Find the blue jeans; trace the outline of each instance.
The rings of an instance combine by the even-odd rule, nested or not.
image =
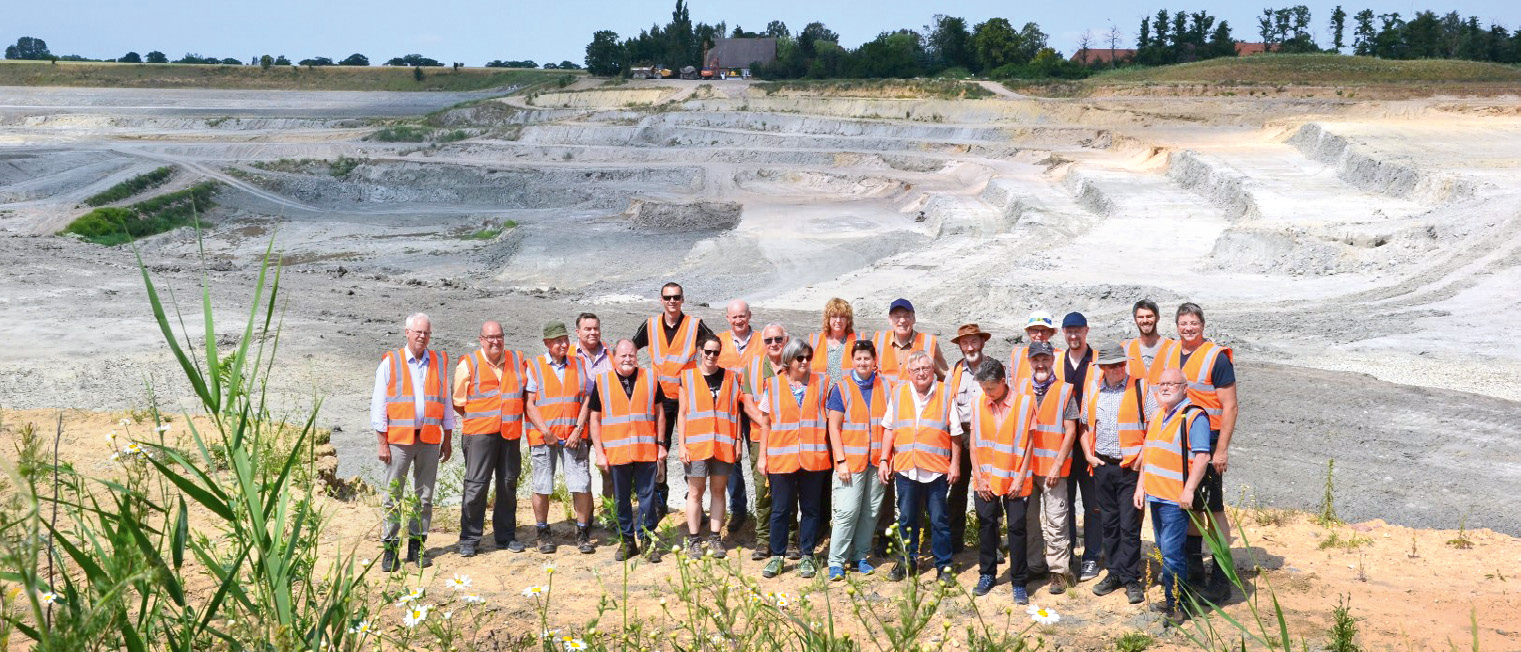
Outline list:
[[[944,475],[928,483],[915,482],[895,473],[895,482],[899,519],[898,523],[900,532],[904,540],[909,566],[913,567],[918,551],[921,516],[921,506],[927,507],[931,532],[931,547],[936,569],[945,569],[952,564],[951,534],[947,509],[948,483]]]
[[[1163,560],[1161,577],[1167,606],[1178,604],[1173,591],[1175,587],[1180,588],[1187,586],[1188,574],[1185,545],[1190,520],[1187,512],[1177,505],[1157,502],[1149,502],[1155,539]]]
[[[622,541],[632,542],[636,534],[636,526],[631,499],[637,493],[639,504],[639,533],[647,538],[651,536],[657,524],[656,505],[656,485],[657,462],[632,462],[627,464],[609,465],[609,472],[612,478],[617,517]]]
[[[798,538],[800,552],[805,557],[812,557],[824,526],[823,502],[831,474],[829,470],[814,471],[800,470],[796,472],[767,474],[773,499],[770,517],[769,553],[773,556],[780,556],[785,554],[790,535],[791,524],[801,510]]]
[[[740,445],[736,449],[735,471],[730,475],[728,484],[729,500],[728,510],[732,517],[741,517],[749,514],[748,498],[746,490],[743,469],[748,468],[743,464],[749,456],[749,422],[747,418],[742,417]],[[749,465],[753,468],[753,460]]]

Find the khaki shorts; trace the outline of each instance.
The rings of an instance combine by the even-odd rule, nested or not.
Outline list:
[[[735,464],[711,458],[710,459],[684,463],[685,478],[706,478],[716,476],[732,476]]]
[[[558,444],[530,446],[530,456],[532,468],[531,491],[536,494],[547,495],[554,492],[554,478],[557,466],[562,468],[567,489],[571,493],[588,493],[590,488],[589,441],[583,439],[582,446],[570,448]]]

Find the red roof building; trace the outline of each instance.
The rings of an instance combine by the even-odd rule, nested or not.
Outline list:
[[[1089,48],[1085,50],[1080,49],[1071,56],[1070,61],[1084,65],[1107,64],[1126,61],[1134,58],[1137,50],[1133,49]]]

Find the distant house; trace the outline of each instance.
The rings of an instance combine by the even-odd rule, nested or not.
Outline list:
[[[736,69],[747,69],[756,64],[770,64],[775,62],[777,57],[777,38],[719,38],[708,54],[704,65],[715,68]]]
[[[1080,49],[1071,56],[1070,61],[1084,65],[1107,64],[1127,61],[1133,59],[1137,51],[1133,49],[1089,48],[1085,50]]]
[[[1235,45],[1237,56],[1247,56],[1259,54],[1266,52],[1275,52],[1279,50],[1280,44],[1268,44],[1260,42],[1246,42],[1238,41]]]

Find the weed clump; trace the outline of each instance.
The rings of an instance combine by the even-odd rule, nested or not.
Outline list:
[[[77,235],[92,243],[113,246],[189,225],[197,215],[213,207],[212,197],[220,186],[216,181],[206,181],[181,191],[166,194],[126,207],[100,207],[74,220],[60,233]]]
[[[174,168],[166,166],[155,169],[150,172],[132,177],[86,199],[84,203],[90,206],[101,206],[117,202],[166,183],[174,175]]]

